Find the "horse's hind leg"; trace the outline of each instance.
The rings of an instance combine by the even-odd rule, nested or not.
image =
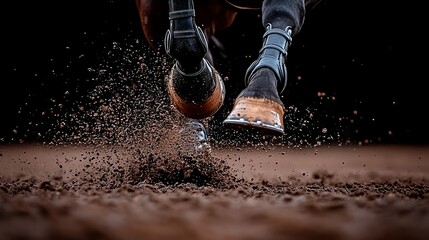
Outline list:
[[[288,49],[292,41],[292,36],[300,31],[303,23],[307,6],[313,5],[320,0],[291,0],[287,1],[283,0],[265,0],[262,6],[262,22],[266,29],[263,37],[264,39],[258,58],[249,66],[245,75],[245,82],[247,86],[239,95],[236,100],[232,111],[224,121],[225,124],[240,127],[246,127],[255,128],[273,134],[283,134],[284,130],[284,106],[279,95],[285,88],[287,81],[287,72],[285,62],[287,55]]]
[[[166,53],[176,60],[175,64],[170,73],[168,81],[168,91],[173,104],[178,111],[187,117],[197,119],[203,119],[211,116],[222,106],[225,95],[225,89],[221,77],[205,57],[208,51],[208,44],[204,32],[195,24],[195,10],[192,0],[169,0],[169,13],[170,27],[165,36],[164,42]]]

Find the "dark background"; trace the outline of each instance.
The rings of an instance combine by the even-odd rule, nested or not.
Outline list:
[[[325,0],[308,14],[302,31],[294,38],[288,59],[289,83],[283,95],[287,106],[292,105],[318,108],[335,118],[353,119],[353,124],[345,124],[343,133],[348,140],[388,143],[427,144],[429,131],[428,122],[427,78],[426,74],[427,56],[423,37],[427,28],[423,23],[422,6],[405,4],[400,1],[361,1]],[[63,95],[65,90],[71,87],[86,88],[88,67],[96,64],[106,46],[111,46],[112,42],[121,42],[137,39],[144,41],[135,2],[131,0],[49,1],[17,1],[2,3],[0,109],[1,118],[0,137],[6,140],[14,136],[13,130],[19,128],[19,124],[33,120],[20,110],[22,106],[45,107],[51,105],[51,100]],[[225,46],[232,57],[219,69],[229,72],[234,76],[241,76],[250,62],[243,54],[255,54],[259,49],[261,28],[258,17],[251,13],[243,13],[231,29],[219,34],[218,38],[232,40]],[[236,77],[228,88],[242,87],[242,80]],[[327,118],[321,120],[321,124],[330,124],[334,120]],[[329,98],[316,96],[318,92],[324,92]],[[233,98],[238,90],[232,90],[227,93]]]

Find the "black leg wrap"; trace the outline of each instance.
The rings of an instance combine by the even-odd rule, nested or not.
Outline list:
[[[248,85],[253,75],[258,69],[263,68],[270,68],[275,74],[277,78],[278,82],[277,86],[279,93],[283,92],[286,86],[287,80],[287,71],[285,63],[288,48],[292,41],[292,32],[291,27],[288,27],[284,30],[275,28],[274,30],[270,24],[269,24],[265,33],[263,37],[264,39],[263,45],[259,53],[260,54],[257,60],[252,63],[247,70],[245,76],[245,84]]]
[[[181,70],[182,72],[189,73],[193,73],[199,71],[202,65],[202,61],[208,50],[208,45],[207,40],[201,28],[196,25],[195,20],[195,12],[192,0],[179,1],[175,0],[169,0],[169,7],[170,11],[169,13],[170,27],[165,36],[164,46],[167,54],[178,61],[177,65]]]

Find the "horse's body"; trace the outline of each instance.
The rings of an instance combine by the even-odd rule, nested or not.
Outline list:
[[[257,14],[261,14],[261,24],[266,30],[263,37],[264,41],[261,47],[259,56],[249,67],[245,76],[246,87],[236,99],[233,109],[224,122],[228,125],[261,129],[273,133],[283,133],[283,127],[284,107],[279,95],[284,89],[287,81],[287,73],[285,63],[288,48],[292,41],[292,37],[298,33],[302,27],[307,9],[316,4],[321,0],[174,0],[136,0],[145,37],[153,48],[158,49],[163,43],[167,53],[175,59],[176,63],[171,72],[168,87],[173,104],[183,115],[191,119],[203,119],[212,115],[219,109],[223,102],[224,94],[223,82],[213,65],[213,60],[206,43],[215,33],[231,26],[240,11],[253,11]]]

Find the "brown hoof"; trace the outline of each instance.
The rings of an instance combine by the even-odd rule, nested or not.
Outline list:
[[[174,88],[172,84],[172,76],[170,76],[167,86],[168,92],[172,103],[175,108],[182,114],[186,117],[194,119],[202,119],[210,117],[216,113],[220,109],[223,104],[225,97],[225,88],[224,83],[218,72],[213,68],[211,68],[215,82],[215,87],[213,92],[210,97],[203,101],[199,102],[190,102],[186,101],[178,95]]]
[[[249,128],[261,131],[261,133],[273,135],[282,135],[284,132],[284,123],[283,119],[284,115],[284,107],[280,104],[272,100],[268,99],[263,99],[247,97],[241,97],[243,98],[238,98],[235,102],[233,109],[223,123],[230,126],[234,127],[243,128]]]

